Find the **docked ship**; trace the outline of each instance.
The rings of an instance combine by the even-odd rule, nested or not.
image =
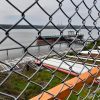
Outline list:
[[[70,42],[72,42],[74,39],[76,43],[77,42],[80,40],[82,40],[84,35],[82,34],[74,34],[74,31],[68,31],[68,35],[62,35],[48,36],[39,36],[37,39],[37,45],[42,45],[55,43],[53,42],[57,41],[57,43]]]

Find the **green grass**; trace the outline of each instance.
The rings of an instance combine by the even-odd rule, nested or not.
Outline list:
[[[0,91],[3,92],[16,96],[18,96],[25,87],[26,86],[28,82],[27,79],[22,76],[19,75],[15,73],[14,72],[2,86],[0,86]],[[49,84],[46,89],[47,90],[57,85],[58,84],[62,83],[61,82],[60,78],[63,79],[68,75],[60,72],[56,72],[54,77],[52,81],[51,79],[51,82],[50,79],[52,78],[52,73],[49,71],[45,69],[43,69],[37,73],[31,80],[43,86],[44,87],[50,80],[50,83]],[[30,83],[28,87],[25,92],[24,92],[20,98],[20,100],[28,100],[28,99],[37,95],[40,93],[41,93],[41,89],[42,89],[41,87],[36,85],[37,84]],[[24,70],[22,73],[28,77],[29,77],[36,71],[31,69],[28,71]],[[77,100],[77,96],[73,93],[70,97],[69,100]],[[84,98],[87,93],[87,90],[85,87],[81,94]],[[12,100],[5,97],[2,97],[0,94],[0,99],[7,100]],[[7,76],[6,72],[5,74],[0,74],[1,78],[2,76],[4,77],[0,79],[3,80],[3,78],[5,78],[5,76]],[[67,80],[73,78],[73,76],[69,76]],[[97,99],[98,98],[94,99],[97,100]],[[95,88],[94,86],[94,88],[93,91]],[[7,99],[4,99],[5,98]]]
[[[98,46],[100,46],[100,40],[95,41],[97,42],[91,42],[86,46],[85,45],[84,50],[88,50],[93,48],[94,44],[95,46],[94,49],[97,49]],[[96,46],[95,44],[96,43]]]
[[[15,73],[13,73],[4,84],[0,87],[0,91],[3,92],[16,96],[18,96],[20,92],[24,89],[28,82],[27,79],[22,76],[19,75]],[[52,76],[51,72],[50,72],[45,69],[40,71],[31,79],[31,80],[43,86],[45,86],[50,80]],[[41,87],[34,84],[30,83],[24,94],[22,95],[20,99],[25,100],[26,98],[26,100],[34,96],[39,94],[40,92],[41,94]],[[46,89],[47,90],[55,86],[56,86],[56,85],[61,83],[61,80],[55,76],[49,85]],[[36,70],[32,70],[32,69],[28,71],[24,70],[22,73],[27,76],[30,77],[35,71]],[[61,78],[64,78],[66,75],[62,73],[58,72],[56,72],[56,75]],[[0,74],[1,77],[4,76],[4,74]],[[6,78],[4,77],[0,80],[3,80],[3,78]],[[5,74],[6,77],[7,75],[8,74]]]

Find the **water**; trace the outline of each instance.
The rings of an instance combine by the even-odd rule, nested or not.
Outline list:
[[[10,31],[10,35],[8,35],[12,38],[8,38],[8,36],[5,41],[3,41],[0,45],[0,50],[3,49],[11,48],[15,48],[23,46],[26,47],[32,43],[34,41],[35,41],[35,40],[38,35],[38,32],[36,30],[28,29],[14,29]],[[0,60],[9,59],[7,58],[11,59],[22,56],[24,51],[22,50],[24,49],[16,49],[14,50],[4,51],[0,51]],[[29,48],[28,51],[29,52],[33,55],[38,55],[36,56],[47,54],[50,50],[49,46],[40,46],[42,47],[37,47]],[[44,29],[41,33],[42,36],[60,35],[60,32],[58,30],[54,29]],[[68,46],[68,44],[58,44],[60,45],[56,45],[54,46],[54,50],[59,51],[59,52],[62,51],[62,52],[69,49]],[[84,39],[87,39],[89,35],[88,36],[88,31],[83,29],[82,29],[79,34],[83,34],[84,35]],[[91,33],[91,35],[93,38],[97,38],[99,36],[97,30],[93,30]],[[1,30],[0,31],[0,41],[1,41],[6,37],[5,33]],[[74,49],[81,48],[82,46],[78,44],[73,44],[72,46]],[[67,35],[69,30],[67,30],[69,29],[65,30],[63,34],[66,35]],[[36,42],[35,42],[32,45],[33,46],[37,45],[36,44]],[[16,41],[20,43],[21,44],[17,44]],[[12,40],[13,38],[15,41],[15,42]],[[8,57],[7,55],[8,52]]]

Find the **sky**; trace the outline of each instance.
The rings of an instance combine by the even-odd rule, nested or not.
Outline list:
[[[19,12],[14,8],[5,0],[0,0],[0,24],[15,24],[20,18],[21,20],[21,13]],[[40,8],[36,3],[34,6],[25,13],[25,17],[31,24],[36,25],[45,25],[49,20],[48,14],[47,16]],[[59,4],[57,1],[57,0],[40,0],[38,1],[39,3],[49,14],[50,16],[57,8],[58,10]],[[21,11],[23,12],[24,11],[33,3],[37,0],[8,0]],[[54,24],[59,25],[64,24],[62,25],[66,25],[68,24],[68,20],[64,14],[59,10],[53,15],[52,19],[53,18],[52,20]],[[65,13],[70,17],[75,13],[75,6],[72,4],[71,0],[64,0],[62,4],[62,8]],[[83,18],[86,18],[88,15],[88,11],[84,5],[83,3],[79,6],[79,10],[78,11]],[[72,16],[72,20],[71,23],[74,25],[82,25],[82,20],[80,18],[76,13],[73,18]],[[100,16],[98,16],[98,12],[95,8],[94,6],[92,9],[91,16],[95,19],[96,19]],[[95,0],[84,0],[89,8],[93,6],[93,1]],[[93,20],[89,17],[88,17],[85,24],[88,25],[93,25]],[[100,0],[97,0],[97,1],[96,5],[99,10],[100,10]],[[73,0],[73,2],[77,5],[83,0]],[[97,26],[100,26],[100,17],[97,22]],[[23,21],[19,24],[28,24],[24,21]],[[62,0],[59,0],[60,1]]]

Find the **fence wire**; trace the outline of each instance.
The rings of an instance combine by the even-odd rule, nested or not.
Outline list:
[[[73,10],[74,10],[72,14],[68,15],[63,7],[64,4],[66,0],[54,0],[57,4],[58,5],[52,13],[50,13],[42,6],[41,1],[43,0],[33,0],[33,2],[31,2],[29,7],[28,7],[23,11],[12,2],[12,0],[4,0],[4,2],[5,2],[19,13],[21,17],[16,23],[9,25],[9,28],[7,25],[3,26],[1,22],[0,26],[0,30],[4,32],[5,36],[4,37],[0,39],[0,45],[2,46],[3,43],[8,39],[9,39],[19,46],[17,49],[16,47],[0,49],[1,54],[3,50],[4,51],[7,51],[7,59],[3,60],[0,60],[0,100],[27,100],[32,98],[36,96],[41,93],[42,93],[41,97],[40,95],[38,99],[39,100],[41,100],[42,94],[46,93],[52,96],[54,100],[59,100],[58,95],[60,94],[61,90],[59,90],[57,95],[52,94],[48,92],[48,90],[60,84],[62,84],[67,86],[69,85],[65,82],[67,81],[75,77],[76,77],[82,81],[83,85],[80,90],[75,90],[74,87],[69,87],[71,91],[69,95],[64,99],[69,100],[100,100],[100,79],[95,75],[91,74],[91,71],[90,71],[93,67],[97,67],[99,70],[100,62],[100,26],[98,25],[100,18],[100,5],[98,6],[97,7],[99,0],[94,0],[90,1],[92,6],[88,6],[86,0],[80,0],[80,2],[76,3],[75,0],[69,0],[69,1],[74,8]],[[16,27],[25,27],[30,27],[28,28],[36,31],[36,36],[34,36],[35,39],[29,44],[26,46],[21,43],[16,39],[18,37],[12,37],[11,31],[15,29],[17,30]],[[27,12],[30,10],[34,9],[34,6],[37,6],[44,13],[47,18],[48,16],[48,21],[43,25],[38,26],[30,22],[27,18]],[[54,16],[59,12],[63,14],[63,15],[67,20],[66,24],[62,25],[57,25],[54,21]],[[80,75],[85,72],[85,71],[90,73],[90,75],[94,78],[93,81],[88,84],[87,84],[85,80],[80,79]],[[20,53],[22,53],[23,54],[19,57],[12,59],[10,57],[10,53],[8,53],[14,51],[12,50],[17,50],[21,49]],[[54,33],[50,34],[53,35],[54,36],[49,36],[51,35],[43,32],[46,29],[53,30],[55,29],[58,33],[60,35],[54,35]],[[87,11],[87,15],[85,15],[85,17],[81,15],[80,11],[81,10],[81,5],[83,5]],[[81,22],[81,25],[76,24],[78,23],[73,23],[73,19],[77,14],[77,18],[80,18]],[[93,17],[92,12],[94,8],[97,13],[98,14],[96,18]],[[27,26],[19,26],[19,24],[23,21],[27,22]],[[93,25],[86,26],[86,22],[90,23],[88,19],[89,18],[90,18],[92,22]],[[83,35],[78,33],[80,33],[83,28],[85,30]],[[65,35],[66,30],[72,30],[68,33],[70,34]],[[94,33],[94,37],[92,31],[96,29],[96,33]],[[87,34],[86,39],[82,37]],[[70,6],[67,3],[66,6]],[[3,6],[4,8],[2,9],[5,9],[5,5]],[[4,55],[1,55],[1,59],[2,57]],[[96,39],[95,35],[97,35]],[[48,48],[48,50],[45,49]],[[37,21],[39,24],[38,20]],[[85,50],[85,55],[84,53]]]

